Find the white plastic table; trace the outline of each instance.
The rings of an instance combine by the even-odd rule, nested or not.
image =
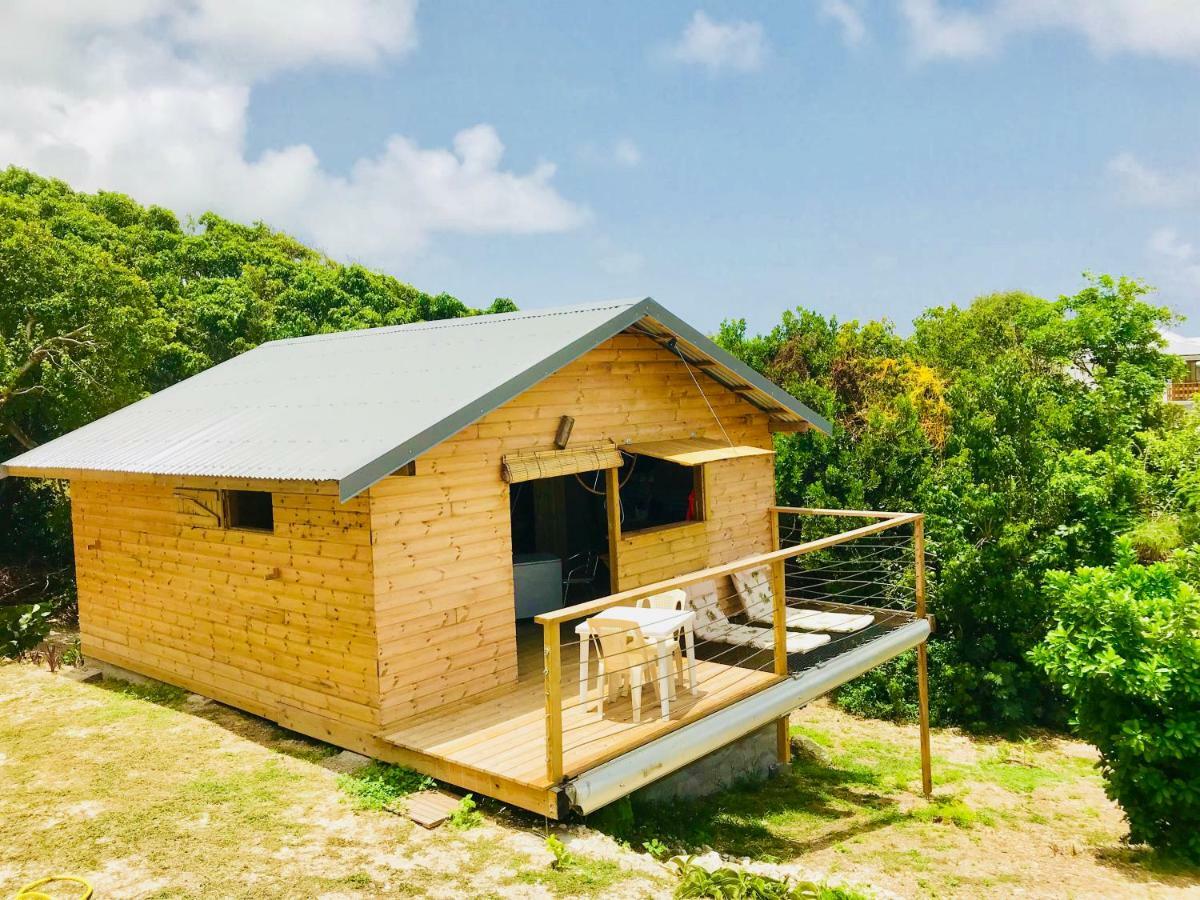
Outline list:
[[[639,607],[613,606],[595,615],[576,626],[575,631],[579,638],[580,656],[580,702],[585,703],[589,679],[589,658],[591,638],[590,622],[608,620],[636,622],[643,636],[655,644],[660,685],[667,684],[667,692],[659,691],[664,716],[668,715],[668,697],[673,698],[675,694],[673,674],[670,670],[669,642],[680,630],[684,633],[689,681],[689,692],[694,694],[696,686],[694,642],[693,628],[695,617],[694,611]]]

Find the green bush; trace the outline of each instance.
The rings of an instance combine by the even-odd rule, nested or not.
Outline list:
[[[852,889],[808,881],[796,882],[727,867],[708,870],[692,862],[691,858],[676,857],[674,861],[680,880],[675,893],[676,898],[710,898],[714,900],[869,900],[868,896]]]
[[[382,809],[401,797],[434,786],[435,782],[427,776],[404,767],[373,760],[357,772],[339,775],[338,784],[342,791],[349,795],[358,809]]]
[[[44,640],[50,629],[53,607],[45,603],[0,607],[0,657],[14,657],[33,649]]]
[[[1130,840],[1200,861],[1200,592],[1187,579],[1200,569],[1200,550],[1179,554],[1170,562],[1138,566],[1131,543],[1124,541],[1111,568],[1080,568],[1072,574],[1054,571],[1047,579],[1047,589],[1056,606],[1056,625],[1030,656],[1064,692],[1072,705],[1073,722],[1080,735],[1098,747],[1108,795],[1121,805],[1130,823]]]

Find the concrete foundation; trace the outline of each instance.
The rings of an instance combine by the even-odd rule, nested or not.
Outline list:
[[[704,796],[729,788],[735,784],[766,779],[775,773],[779,765],[776,738],[776,727],[774,723],[759,729],[659,780],[636,791],[632,797],[636,800],[659,802]]]
[[[88,657],[88,666],[97,670],[103,678],[122,681],[134,684],[151,686],[163,683],[162,682],[116,665]]]

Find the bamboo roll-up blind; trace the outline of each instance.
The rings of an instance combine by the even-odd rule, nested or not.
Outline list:
[[[522,451],[505,455],[502,459],[502,476],[505,481],[513,483],[590,471],[620,467],[622,463],[620,452],[611,441],[561,450],[540,450]]]

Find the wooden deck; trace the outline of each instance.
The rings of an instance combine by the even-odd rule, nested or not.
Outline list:
[[[381,737],[390,744],[457,767],[464,767],[541,792],[557,788],[547,777],[545,698],[543,678],[541,628],[520,631],[518,682],[415,716]],[[570,778],[758,691],[779,679],[771,673],[708,661],[697,661],[697,694],[679,690],[668,719],[661,718],[654,690],[645,688],[641,723],[633,724],[630,698],[606,705],[601,717],[594,678],[586,705],[578,701],[578,666],[564,654],[563,677],[564,719],[563,723],[564,775]],[[514,797],[510,802],[526,806]]]

